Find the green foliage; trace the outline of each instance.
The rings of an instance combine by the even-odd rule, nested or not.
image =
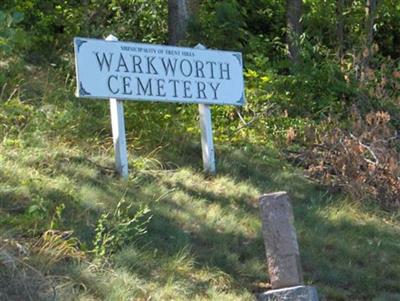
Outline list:
[[[394,58],[400,58],[400,50],[398,45],[400,38],[400,5],[398,1],[392,0],[385,0],[380,3],[379,9],[379,13],[377,17],[376,24],[376,40],[379,46],[380,52],[385,56],[390,56]]]
[[[270,93],[274,91],[276,96],[275,100],[292,115],[297,116],[305,116],[317,119],[325,117],[332,113],[335,114],[341,113],[346,106],[345,100],[352,95],[354,88],[351,82],[346,82],[345,77],[338,64],[329,58],[322,58],[318,61],[314,58],[320,54],[313,49],[308,52],[303,51],[303,62],[293,75],[276,76],[266,88]]]
[[[365,1],[347,1],[344,10],[344,55],[340,59],[337,54],[337,13],[334,1],[304,0],[302,23],[305,32],[300,38],[301,63],[293,67],[287,58],[285,0],[202,0],[199,15],[191,20],[189,42],[193,44],[202,43],[211,48],[240,50],[244,53],[247,103],[243,108],[214,105],[212,109],[219,175],[211,179],[199,173],[201,162],[197,106],[130,102],[124,105],[125,110],[130,166],[134,175],[126,183],[115,178],[108,101],[80,101],[73,96],[75,85],[71,37],[78,35],[103,38],[112,32],[121,39],[164,44],[167,34],[167,1],[123,0],[24,1],[6,0],[0,3],[0,189],[1,235],[39,241],[57,255],[51,263],[37,265],[45,270],[45,275],[68,275],[57,283],[58,294],[70,299],[126,300],[130,299],[181,300],[250,300],[252,292],[263,289],[267,280],[265,276],[262,240],[258,235],[260,226],[254,200],[264,191],[289,190],[294,200],[297,226],[307,280],[319,286],[323,298],[330,300],[375,299],[396,298],[399,290],[397,230],[398,216],[349,201],[307,181],[298,170],[285,162],[285,155],[294,152],[296,163],[303,160],[301,149],[317,140],[307,141],[308,133],[318,136],[331,130],[324,119],[330,120],[345,133],[351,122],[350,107],[355,104],[363,115],[380,110],[390,112],[390,129],[400,129],[399,90],[399,3],[394,0],[380,1],[374,32],[374,53],[367,69],[359,70],[365,39]],[[90,258],[78,267],[69,258],[83,258],[80,250],[91,250],[98,260],[113,255],[109,270],[98,268]],[[67,241],[62,235],[71,228],[80,240]],[[388,192],[385,186],[371,176],[367,180]],[[395,152],[398,142],[393,133],[390,142]],[[61,251],[65,246],[73,255],[65,257]],[[135,200],[135,209],[128,204],[128,200]],[[366,159],[371,160],[371,155],[365,148]],[[390,180],[397,181],[397,169]],[[347,156],[350,164],[359,162]],[[360,175],[358,164],[353,173]],[[123,192],[125,197],[115,204]]]
[[[24,52],[30,61],[46,60],[50,58],[58,62],[60,53],[72,50],[72,37],[77,36],[86,36],[104,38],[111,33],[115,34],[122,40],[138,40],[146,42],[164,42],[166,38],[166,1],[153,1],[135,0],[113,1],[104,0],[92,1],[60,1],[56,2],[31,0],[27,1],[6,0],[0,6],[0,34],[5,30],[1,29],[6,25],[5,37],[12,43],[29,43],[29,51]],[[4,43],[4,37],[0,41],[0,48]],[[1,10],[9,11],[8,16]],[[18,44],[18,49],[25,49]],[[6,42],[8,49],[11,43]]]
[[[150,43],[161,43],[165,42],[167,33],[166,28],[167,4],[165,1],[157,0],[153,1],[139,0],[129,0],[119,1],[113,0],[111,1],[97,1],[90,10],[98,12],[102,11],[106,14],[102,16],[105,19],[96,20],[98,26],[92,26],[93,29],[102,28],[106,24],[110,24],[102,30],[104,32],[108,31],[114,32],[119,38],[127,40],[135,40]]]
[[[29,44],[29,40],[27,35],[25,31],[18,27],[18,24],[24,20],[24,14],[14,9],[10,10],[0,10],[0,57],[11,54],[16,51],[20,51],[26,48]]]
[[[24,19],[19,23],[19,28],[26,32],[29,38],[30,44],[29,51],[25,53],[30,60],[43,59],[56,51],[51,49],[55,46],[56,48],[65,47],[65,41],[77,32],[81,23],[83,13],[80,1],[65,1],[56,3],[47,1],[19,1],[9,0],[3,2],[3,6],[9,9],[14,8],[24,14]]]
[[[22,102],[17,98],[12,98],[1,105],[0,110],[0,138],[4,139],[7,136],[12,135],[16,135],[22,131],[27,125],[31,119],[34,113],[34,108],[31,106]]]
[[[98,219],[95,231],[95,238],[93,242],[94,247],[93,250],[95,256],[99,258],[103,258],[120,250],[125,245],[139,237],[147,232],[147,225],[151,218],[149,207],[145,206],[139,208],[133,215],[129,212],[133,204],[127,204],[127,200],[123,199],[117,203],[117,205],[114,211],[101,214],[100,218]]]
[[[65,208],[65,204],[63,203],[62,203],[57,206],[56,207],[54,211],[55,211],[51,220],[50,225],[50,229],[60,229],[62,225],[62,214]]]
[[[225,0],[220,2],[210,1],[204,1],[202,4],[202,8],[198,16],[191,21],[189,30],[190,32],[190,40],[194,43],[202,43],[206,45],[210,48],[214,48],[218,47],[224,49],[241,49],[244,37],[245,37],[244,22],[242,15],[242,8],[236,0]]]

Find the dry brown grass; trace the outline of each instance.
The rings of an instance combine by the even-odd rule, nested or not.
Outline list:
[[[5,240],[1,240],[0,255],[0,300],[14,301],[21,300],[33,301],[47,299],[51,300],[55,298],[56,292],[53,284],[50,278],[46,277],[43,273],[34,267],[28,262],[31,254],[28,244],[22,243],[15,240]]]
[[[48,264],[52,265],[63,260],[73,260],[80,261],[85,258],[85,253],[79,250],[79,242],[76,238],[72,236],[73,231],[67,231],[49,230],[44,232],[40,239],[33,246],[35,251],[40,255],[46,256],[48,259]]]
[[[72,232],[65,232],[50,230],[44,233],[40,239],[36,240],[19,240],[1,239],[0,256],[0,300],[15,301],[25,300],[29,301],[46,300],[55,300],[60,280],[56,275],[47,275],[46,271],[53,265],[58,262],[72,260],[81,261],[84,257],[84,253],[78,249],[77,240],[71,236]],[[33,263],[39,258],[40,262],[40,269],[36,268],[37,263]],[[64,278],[61,282],[65,282]]]

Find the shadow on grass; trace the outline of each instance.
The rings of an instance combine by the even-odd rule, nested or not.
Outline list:
[[[377,208],[370,208],[353,204],[342,205],[343,201],[338,197],[332,198],[323,188],[310,182],[299,174],[296,170],[278,158],[275,153],[268,159],[268,151],[255,150],[249,153],[222,149],[219,154],[218,175],[228,177],[237,182],[250,182],[260,193],[281,190],[288,191],[292,198],[306,281],[322,288],[322,295],[331,300],[371,300],[387,294],[397,294],[400,290],[400,278],[396,271],[400,270],[400,258],[396,255],[400,250],[398,239],[400,232],[399,226],[393,227],[385,224],[385,219]],[[259,271],[248,269],[245,274],[250,275],[246,277],[240,274],[241,260],[255,259],[260,265],[264,264],[264,254],[262,240],[259,236],[251,240],[249,252],[242,242],[247,238],[230,233],[221,233],[204,226],[200,231],[191,235],[191,242],[195,247],[199,262],[214,265],[234,277],[237,283],[242,283],[249,289],[254,282],[260,279]],[[207,190],[200,190],[188,187],[184,182],[176,186],[194,198],[206,198],[210,204],[216,202],[223,206],[229,207],[232,203],[239,204],[241,208],[253,214],[258,219],[258,210],[243,199],[238,199],[221,196]],[[191,167],[198,170],[202,167],[190,158],[190,154],[194,152],[200,153],[202,149],[191,146],[187,152],[188,158],[181,154],[178,165]],[[325,217],[324,213],[334,215],[334,217]],[[201,160],[198,154],[196,159]],[[221,244],[227,247],[222,249]]]
[[[233,284],[224,289],[256,291],[260,289],[256,283],[267,280],[263,242],[261,236],[257,199],[260,193],[282,190],[288,191],[292,198],[306,282],[316,285],[321,291],[322,300],[369,300],[400,291],[399,226],[391,227],[374,211],[333,199],[327,195],[323,189],[309,182],[275,153],[267,149],[237,150],[223,147],[219,153],[218,174],[215,178],[205,176],[197,172],[201,170],[201,151],[199,146],[189,145],[178,151],[165,148],[159,155],[162,162],[173,162],[180,167],[176,170],[147,172],[133,171],[135,175],[129,182],[119,181],[109,170],[109,164],[99,164],[82,156],[64,154],[49,162],[51,171],[42,172],[43,178],[39,181],[27,182],[29,192],[24,204],[37,195],[53,203],[50,208],[55,209],[55,204],[64,203],[67,207],[60,225],[64,230],[73,229],[84,243],[90,246],[96,221],[100,213],[114,207],[123,196],[135,205],[148,204],[151,208],[153,217],[148,228],[148,233],[135,243],[128,246],[114,257],[116,266],[127,271],[144,281],[164,285],[170,281],[172,274],[176,281],[184,282],[192,296],[201,294],[213,284],[212,278],[218,270],[226,275]],[[23,199],[20,190],[5,189],[2,185],[0,211],[7,211],[10,220],[27,212],[9,212],[10,203]],[[61,185],[57,188],[42,184],[47,178],[65,179],[67,189]],[[12,178],[0,170],[0,178],[11,184],[23,183],[24,179]],[[180,269],[178,257],[186,249],[185,261],[193,263],[186,269]],[[213,271],[208,278],[197,278],[192,275],[201,270]],[[22,164],[26,169],[30,166]]]

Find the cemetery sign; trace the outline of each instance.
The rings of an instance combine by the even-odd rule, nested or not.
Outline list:
[[[197,103],[199,107],[199,117],[204,171],[212,174],[216,172],[210,105],[228,105],[243,106],[245,101],[244,96],[243,65],[242,53],[216,50],[208,50],[200,44],[194,48],[190,48],[156,45],[118,41],[115,36],[110,35],[104,40],[93,39],[78,37],[74,38],[75,58],[77,88],[76,97],[91,98],[105,98],[110,100],[110,110],[115,156],[116,169],[122,177],[128,178],[128,166],[125,131],[123,100],[133,100],[184,103]]]
[[[223,104],[240,106],[244,104],[244,88],[241,53],[235,52],[178,47],[115,41],[110,41],[78,37],[74,39],[77,80],[77,96],[87,98],[111,98],[129,100],[213,104]]]

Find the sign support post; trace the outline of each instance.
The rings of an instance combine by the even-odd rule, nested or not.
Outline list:
[[[211,114],[210,106],[205,104],[199,104],[199,114],[201,133],[202,154],[204,171],[210,174],[216,174],[215,157],[215,153],[213,141],[212,125]]]
[[[201,133],[202,156],[203,160],[203,167],[205,172],[211,174],[215,174],[216,172],[215,157],[215,153],[213,140],[212,125],[211,113],[210,106],[206,104],[199,104],[199,117]],[[206,49],[205,45],[199,44],[194,48],[199,49]]]
[[[128,179],[128,171],[127,150],[125,128],[124,117],[123,100],[116,99],[114,98],[110,98],[110,108],[112,129],[115,158],[116,167],[117,171],[123,179]],[[106,39],[106,41],[118,41],[118,38],[110,34]]]

